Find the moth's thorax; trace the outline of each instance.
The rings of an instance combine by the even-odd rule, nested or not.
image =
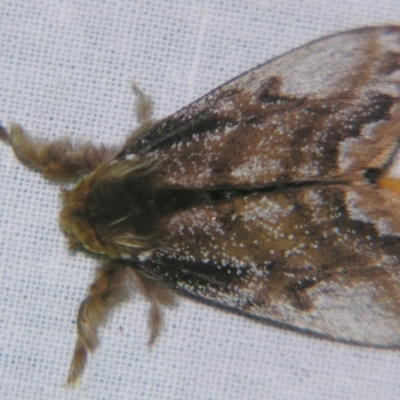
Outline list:
[[[154,245],[153,241],[156,237],[158,218],[156,207],[154,206],[156,193],[155,180],[151,168],[148,164],[136,161],[122,160],[115,160],[98,168],[91,174],[80,180],[74,189],[63,191],[63,208],[60,215],[60,219],[62,227],[69,237],[71,245],[78,243],[82,244],[87,250],[97,253],[106,254],[113,258],[127,258]]]
[[[79,243],[92,252],[106,254],[110,257],[127,259],[136,257],[140,252],[159,247],[168,234],[165,230],[166,221],[177,212],[201,201],[205,197],[202,192],[194,190],[182,190],[178,188],[168,188],[159,184],[157,165],[128,157],[102,165],[91,174],[80,180],[73,190],[63,190],[63,208],[60,215],[60,219],[62,227],[69,237],[71,245]]]

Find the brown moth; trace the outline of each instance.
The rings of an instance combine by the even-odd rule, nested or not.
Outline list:
[[[89,144],[73,145],[67,138],[49,142],[32,138],[17,125],[11,125],[9,133],[3,128],[0,135],[13,149],[20,160],[55,181],[78,181],[74,189],[62,191],[61,225],[72,246],[79,245],[106,258],[80,307],[77,320],[78,337],[68,378],[68,383],[74,383],[83,371],[88,351],[93,351],[98,344],[97,331],[111,309],[127,299],[133,290],[141,292],[150,302],[150,343],[154,342],[162,322],[160,306],[173,304],[173,293],[180,293],[284,327],[342,342],[386,348],[400,348],[400,181],[392,176],[400,135],[400,27],[384,26],[340,33],[305,45],[239,76],[162,121],[151,121],[151,102],[137,88],[139,126],[122,145],[111,148]]]

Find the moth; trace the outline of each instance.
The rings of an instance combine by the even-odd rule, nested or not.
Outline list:
[[[139,127],[133,131],[122,145],[110,147],[88,143],[72,143],[67,139],[48,141],[31,137],[17,123],[0,130],[0,137],[11,146],[19,160],[55,182],[78,182],[72,190],[63,189],[60,222],[72,248],[78,246],[104,257],[87,296],[80,306],[77,319],[78,336],[67,383],[74,383],[82,375],[88,352],[93,352],[98,344],[97,332],[111,310],[137,291],[150,301],[150,343],[154,342],[162,324],[162,307],[172,305],[176,292],[282,327],[337,341],[361,345],[395,349],[400,347],[400,181],[393,173],[398,151],[400,132],[400,26],[383,26],[359,29],[333,35],[310,43],[253,69],[224,84],[171,116],[159,121],[151,119],[151,101],[137,88]]]

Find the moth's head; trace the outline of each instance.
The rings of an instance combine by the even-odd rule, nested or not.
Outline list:
[[[102,254],[106,254],[106,250],[104,246],[98,239],[93,226],[88,219],[87,208],[87,202],[93,177],[90,175],[80,181],[74,189],[70,190],[62,189],[62,195],[63,207],[60,214],[60,223],[68,238],[70,248],[76,248],[78,244],[80,244],[89,251]]]

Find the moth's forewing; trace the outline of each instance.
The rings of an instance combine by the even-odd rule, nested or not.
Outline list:
[[[382,27],[356,30],[324,38],[288,53],[238,77],[161,122],[129,144],[119,157],[134,154],[159,164],[159,180],[167,187],[212,189],[209,201],[177,213],[166,221],[166,247],[146,253],[141,259],[141,268],[187,293],[256,316],[338,340],[387,347],[400,347],[400,198],[387,188],[379,188],[370,171],[383,175],[395,156],[400,129],[400,27]]]
[[[155,251],[142,266],[161,280],[166,280],[182,291],[252,315],[339,340],[379,346],[400,347],[400,271],[399,267],[400,240],[398,236],[381,234],[377,225],[372,221],[364,221],[349,211],[349,201],[360,195],[379,199],[370,188],[358,188],[341,185],[315,185],[301,188],[289,188],[237,197],[231,200],[195,207],[176,215],[169,221],[168,230],[173,237],[168,242],[173,252]],[[379,221],[383,226],[386,221],[382,212]],[[386,218],[392,218],[393,214],[387,213]]]
[[[400,46],[400,27],[380,27],[362,29],[336,34],[305,45],[241,75],[159,123],[132,141],[122,152],[119,157],[129,154],[136,154],[159,163],[163,184],[188,188],[254,188],[286,183],[337,179],[371,167],[379,168],[386,162],[396,143],[399,133],[400,72],[399,68]]]

